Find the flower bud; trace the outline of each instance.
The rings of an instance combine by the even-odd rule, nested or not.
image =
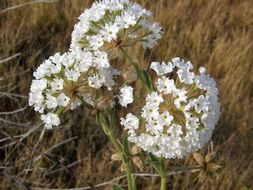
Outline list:
[[[125,80],[126,81],[129,83],[135,82],[137,79],[137,74],[134,68],[132,67],[130,67],[127,69],[128,70],[123,73],[123,77]]]

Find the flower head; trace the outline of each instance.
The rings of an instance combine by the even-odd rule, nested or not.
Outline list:
[[[186,62],[179,58],[175,58],[167,64],[164,63],[160,64],[156,62],[151,64],[151,68],[155,71],[158,76],[154,82],[155,88],[156,90],[146,96],[145,104],[140,111],[138,115],[128,114],[125,120],[123,117],[120,122],[129,133],[128,140],[134,143],[146,151],[152,153],[158,157],[173,158],[181,158],[188,153],[198,150],[206,143],[210,140],[213,131],[219,117],[220,107],[218,99],[218,92],[215,81],[203,72],[203,68],[200,69],[200,75],[196,75],[192,70],[193,66],[190,62]]]
[[[129,0],[103,0],[94,3],[90,8],[85,10],[79,17],[79,22],[75,26],[72,35],[71,50],[78,52],[83,51],[87,51],[105,50],[110,56],[114,56],[115,52],[120,47],[128,47],[140,42],[144,48],[152,48],[156,44],[157,40],[161,38],[161,28],[159,24],[150,22],[152,16],[151,12],[147,10],[142,8],[139,4],[135,3],[130,3]]]
[[[98,90],[102,92],[108,96],[114,85],[115,69],[110,68],[107,59],[103,52],[84,52],[77,54],[73,52],[70,52],[62,54],[57,53],[42,63],[34,73],[35,78],[32,82],[31,89],[29,96],[29,105],[34,107],[35,110],[43,114],[41,117],[47,128],[51,128],[60,124],[60,123],[58,114],[68,109],[74,109],[84,103],[92,106],[96,106],[95,104],[97,97]]]

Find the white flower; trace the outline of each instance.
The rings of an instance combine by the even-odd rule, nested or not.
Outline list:
[[[186,84],[192,84],[193,82],[194,77],[194,73],[190,72],[188,71],[190,70],[184,69],[180,69],[177,71],[180,81],[185,83]]]
[[[201,112],[205,113],[208,112],[209,107],[210,103],[202,94],[201,96],[199,96],[197,100],[196,98],[193,102],[194,107],[197,113],[201,113]]]
[[[180,125],[175,124],[173,125],[168,129],[167,133],[174,137],[176,136],[181,137],[179,136],[183,134],[182,130],[182,126]]]
[[[94,50],[98,50],[100,48],[104,45],[104,39],[102,35],[98,34],[98,35],[91,36],[88,40],[91,46]]]
[[[118,11],[123,9],[124,8],[124,4],[130,3],[129,2],[129,0],[105,0],[100,3],[104,4],[107,8],[108,9],[109,9],[113,11]]]
[[[43,78],[43,76],[44,78],[46,74],[49,75],[52,73],[49,73],[49,70],[51,66],[51,62],[48,60],[44,62],[37,68],[38,69],[34,72],[33,76],[38,80]]]
[[[173,95],[175,98],[174,102],[177,108],[180,108],[182,102],[186,102],[187,100],[187,91],[183,89],[174,89],[173,91]]]
[[[69,104],[70,98],[63,93],[61,93],[57,98],[58,105],[61,106],[65,107]]]
[[[117,16],[115,20],[115,24],[120,28],[128,28],[131,24],[132,26],[136,24],[137,21],[135,15],[132,15],[127,12],[122,15],[120,16]]]
[[[29,106],[34,106],[34,110],[40,112],[41,114],[44,110],[46,106],[44,104],[43,106],[44,99],[44,95],[43,97],[42,93],[46,88],[48,83],[46,79],[41,79],[37,80],[33,80],[32,83],[31,88],[31,92],[29,94]]]
[[[99,70],[99,74],[102,78],[100,79],[103,81],[103,85],[107,87],[109,89],[107,90],[112,90],[112,89],[115,84],[115,80],[113,79],[119,75],[119,71],[116,69],[114,69],[110,67],[108,68],[101,69]]]
[[[105,24],[104,28],[99,32],[102,34],[104,40],[108,42],[112,42],[111,41],[116,39],[117,38],[117,34],[119,30],[119,28],[117,27],[118,26],[111,23],[107,23],[109,24]]]
[[[72,53],[64,53],[62,56],[62,62],[61,62],[63,66],[67,67],[71,67],[75,62],[76,56],[76,54]]]
[[[80,72],[79,71],[67,68],[65,70],[65,76],[66,76],[68,80],[76,82],[80,76]]]
[[[58,64],[62,62],[64,58],[63,55],[62,57],[60,53],[55,53],[54,55],[49,57],[49,60],[54,64]]]
[[[29,106],[34,106],[34,110],[39,112],[42,113],[43,113],[44,110],[46,106],[44,104],[43,106],[44,98],[41,92],[30,92],[29,95]]]
[[[141,113],[142,118],[144,118],[148,121],[152,121],[154,119],[152,118],[157,118],[159,115],[159,106],[156,106],[148,104],[146,105],[142,108]]]
[[[75,67],[76,69],[77,70],[81,72],[85,72],[87,71],[93,66],[94,62],[93,63],[94,55],[90,52],[81,52],[75,55],[77,56],[75,57],[76,61]],[[71,54],[73,54],[72,52]]]
[[[52,64],[50,70],[51,68],[51,73],[54,74],[59,73],[60,72],[62,67],[61,63],[54,63],[56,64]]]
[[[40,79],[38,80],[33,80],[32,83],[31,88],[31,92],[33,92],[38,93],[43,91],[47,86],[47,80],[45,79]]]
[[[119,103],[122,105],[120,106],[127,107],[127,105],[133,102],[133,88],[130,86],[125,86],[121,88],[120,91],[120,95],[118,97],[119,99]]]
[[[88,78],[89,85],[90,87],[98,89],[99,88],[103,85],[103,78],[102,78],[98,75],[96,74]]]
[[[129,116],[125,119],[121,117],[121,123],[128,132],[129,134],[128,140],[133,143],[142,148],[143,150],[151,153],[158,157],[173,158],[181,158],[191,152],[196,151],[202,147],[209,141],[220,114],[220,105],[218,99],[218,91],[214,79],[205,74],[205,70],[201,68],[199,77],[189,70],[192,69],[191,63],[182,61],[179,57],[172,59],[170,74],[168,75],[166,65],[153,64],[151,68],[157,70],[158,80],[153,82],[155,84],[155,91],[146,96],[146,103],[137,113],[142,115],[138,122],[143,124],[142,130],[135,129],[131,126],[132,120],[136,119],[134,115]],[[182,76],[182,73],[178,70],[182,70],[186,76]]]
[[[175,58],[174,60],[174,64],[178,69],[177,73],[180,81],[186,84],[192,84],[193,82],[194,77],[194,73],[190,71],[193,67],[191,63],[190,61],[189,63],[189,61],[185,63],[183,59],[182,61],[180,58]]]
[[[173,66],[170,62],[167,64],[164,63],[166,62],[162,62],[162,64],[158,63],[160,62],[152,62],[150,68],[156,71],[157,75],[162,75],[167,74],[173,71]]]
[[[174,90],[175,92],[176,87],[174,83],[174,80],[172,80],[168,78],[164,77],[166,76],[161,76],[163,77],[159,78],[156,84],[157,84],[157,90],[162,93],[165,94],[171,94]]]
[[[46,98],[47,96],[46,103],[48,109],[52,109],[56,108],[58,104],[57,103],[57,98],[49,94],[48,95],[47,93]]]
[[[54,81],[50,83],[51,87],[53,91],[62,90],[63,88],[63,83],[64,83],[63,79],[54,79]]]
[[[170,126],[174,118],[168,111],[163,112],[161,115],[159,115],[158,121],[161,125],[166,126]]]
[[[146,98],[147,105],[152,106],[150,107],[154,107],[159,106],[163,101],[164,103],[164,101],[163,97],[156,92],[151,92],[153,93],[149,94],[148,95]]]
[[[161,29],[162,31],[162,29],[158,23],[155,23],[151,24],[151,25],[146,23],[144,26],[149,30],[151,34],[146,37],[143,39],[143,43],[142,43],[144,48],[153,48],[156,43],[157,43],[157,39],[160,39],[162,35]]]
[[[49,113],[46,115],[41,115],[41,119],[45,124],[45,128],[50,129],[52,129],[52,126],[56,126],[60,125],[60,120],[57,114]]]
[[[94,54],[94,66],[98,68],[99,69],[109,68],[110,66],[107,53],[102,51],[95,51]]]
[[[131,113],[128,113],[126,117],[127,118],[121,118],[120,121],[121,121],[120,124],[126,127],[124,128],[127,129],[128,129],[130,133],[131,136],[134,136],[135,134],[135,132],[134,131],[139,128],[139,121],[138,117],[137,117]]]

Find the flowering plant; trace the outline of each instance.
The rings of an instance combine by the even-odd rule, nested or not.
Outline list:
[[[35,110],[42,114],[41,119],[48,130],[61,124],[60,116],[67,111],[72,110],[83,104],[87,109],[96,110],[96,120],[98,124],[109,138],[117,151],[111,158],[115,160],[121,160],[128,179],[128,190],[136,189],[135,179],[132,173],[132,165],[136,165],[139,169],[143,168],[142,159],[136,155],[144,153],[161,177],[161,190],[166,190],[166,159],[182,158],[189,153],[195,152],[204,146],[211,138],[214,128],[218,121],[220,108],[215,80],[206,74],[206,68],[200,67],[198,75],[193,70],[193,65],[177,57],[166,63],[151,62],[149,69],[144,69],[141,64],[135,63],[127,50],[140,44],[145,48],[152,48],[162,36],[161,28],[158,24],[151,21],[151,12],[142,8],[138,3],[132,3],[127,0],[102,0],[93,4],[91,8],[84,11],[79,18],[79,22],[75,25],[69,52],[63,54],[57,53],[42,63],[34,73],[35,78],[32,82],[29,103]],[[121,133],[127,132],[127,137],[123,139],[115,136],[115,130],[122,127]],[[142,90],[133,82],[140,81],[146,91],[137,97],[136,92]]]

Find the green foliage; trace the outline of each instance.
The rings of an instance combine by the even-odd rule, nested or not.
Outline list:
[[[125,190],[120,186],[115,184],[114,186],[113,184],[112,190]]]
[[[125,154],[130,156],[131,154],[131,146],[127,138],[127,136],[125,136],[123,142],[123,146],[124,152],[127,153]]]

